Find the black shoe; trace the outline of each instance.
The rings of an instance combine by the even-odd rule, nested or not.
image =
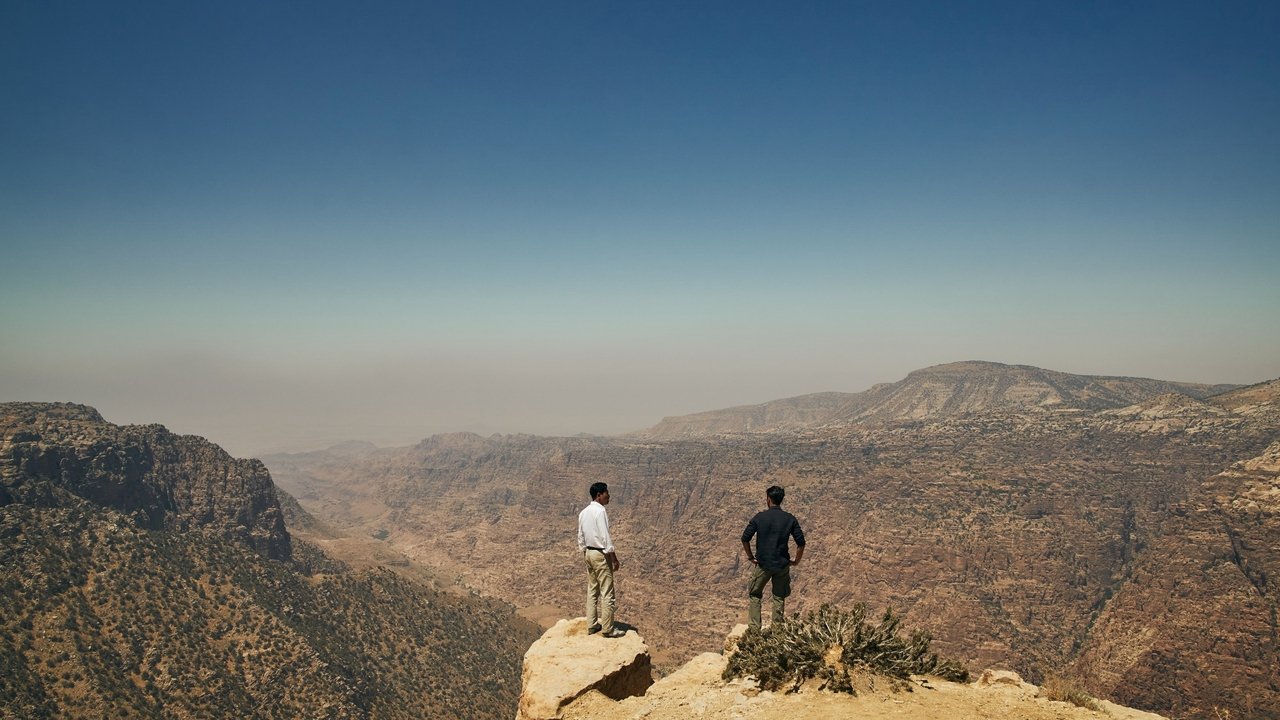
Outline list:
[[[588,635],[594,634],[601,631],[601,625],[597,623],[592,625],[588,628]]]
[[[624,630],[614,629],[604,634],[603,633],[602,637],[613,639],[624,637],[627,634]]]

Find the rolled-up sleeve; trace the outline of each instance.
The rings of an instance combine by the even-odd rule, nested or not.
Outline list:
[[[795,542],[798,547],[804,547],[806,543],[804,534],[798,521],[794,522],[790,533]]]
[[[602,538],[604,553],[614,553],[615,549],[613,545],[609,528],[609,524],[607,512],[602,509],[597,518],[599,536]]]

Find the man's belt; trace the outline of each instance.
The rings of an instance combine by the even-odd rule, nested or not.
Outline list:
[[[605,552],[603,548],[589,546],[585,546],[587,550],[595,550],[601,552]]]

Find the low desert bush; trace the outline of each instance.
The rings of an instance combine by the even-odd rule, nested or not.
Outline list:
[[[905,638],[899,635],[900,618],[888,608],[876,623],[866,619],[866,604],[859,603],[848,611],[825,605],[801,618],[797,615],[764,631],[750,631],[742,637],[724,672],[724,678],[755,677],[764,689],[793,691],[811,677],[821,680],[820,688],[840,692],[855,693],[852,674],[865,672],[902,681],[913,675],[930,675],[958,682],[967,682],[968,671],[955,660],[943,659],[928,650],[932,637],[926,632],[914,632]]]
[[[1098,701],[1072,682],[1063,678],[1051,677],[1045,681],[1040,690],[1039,694],[1049,700],[1065,702],[1087,709],[1095,711],[1104,710]]]

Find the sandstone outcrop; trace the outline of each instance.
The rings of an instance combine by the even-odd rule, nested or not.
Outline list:
[[[605,638],[598,634],[589,634],[586,618],[561,620],[534,642],[524,656],[522,675],[522,691],[516,716],[517,720],[551,720],[562,717],[564,707],[587,692],[593,692],[615,700],[642,694],[653,682],[648,648],[638,633],[629,630],[622,638]]]

